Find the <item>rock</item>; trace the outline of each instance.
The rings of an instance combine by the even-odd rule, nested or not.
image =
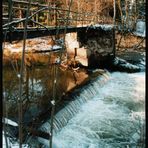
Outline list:
[[[136,72],[140,72],[141,70],[139,66],[134,65],[130,63],[125,60],[118,57],[116,57],[113,61],[110,67],[112,69],[110,70],[116,71],[129,72],[129,73]]]

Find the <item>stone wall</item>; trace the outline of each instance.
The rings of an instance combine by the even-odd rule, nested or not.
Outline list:
[[[84,46],[87,50],[88,66],[91,68],[101,67],[102,68],[105,64],[109,64],[107,63],[114,58],[115,54],[115,35],[113,27],[108,25],[103,25],[99,27],[93,27],[95,26],[89,27],[89,28],[78,31],[78,40],[80,44],[80,47],[82,47]]]

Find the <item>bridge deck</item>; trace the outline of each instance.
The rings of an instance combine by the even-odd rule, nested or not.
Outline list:
[[[85,29],[89,26],[84,26],[86,27],[65,27],[67,28],[63,27],[57,28],[56,27],[40,28],[27,28],[27,38],[30,39],[28,38],[33,38],[47,36],[53,35],[66,33],[77,32],[79,30]],[[21,40],[23,39],[24,29],[22,28],[18,28],[16,29],[15,29],[11,31],[8,30],[7,33],[6,41],[10,41]],[[6,32],[6,30],[3,30],[3,38]]]
[[[104,27],[101,27],[105,25],[96,25],[92,26],[93,25],[89,26],[83,26],[79,27],[75,26],[71,27],[70,26],[66,27],[54,27],[38,28],[32,28],[34,27],[27,28],[27,37],[28,39],[33,38],[47,36],[59,34],[68,33],[76,32],[82,30],[86,30],[88,28],[93,28],[97,29],[102,28]],[[11,31],[9,29],[7,32],[6,41],[10,41],[21,40],[23,39],[24,29],[22,28],[18,28]],[[104,29],[109,29],[109,30],[114,26],[109,25]],[[6,30],[3,30],[3,37],[5,36]]]

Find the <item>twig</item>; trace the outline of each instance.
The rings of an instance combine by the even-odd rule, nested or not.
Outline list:
[[[145,38],[142,38],[142,39],[138,44],[133,47],[133,49],[135,49],[139,47],[142,42],[143,42]]]
[[[22,123],[23,117],[22,113],[23,114],[22,96],[22,92],[23,86],[22,87],[23,83],[24,70],[25,58],[25,49],[26,43],[27,33],[27,29],[28,19],[30,7],[31,0],[29,0],[29,3],[26,16],[25,23],[24,31],[23,42],[22,56],[21,65],[20,73],[19,86],[19,96],[18,101],[19,117],[19,140],[20,140],[19,144],[19,148],[22,148],[22,140],[23,142],[22,137],[23,139],[22,135],[23,129],[22,130],[23,126]]]
[[[56,93],[57,79],[57,67],[58,69],[57,65],[54,65],[53,69],[54,67],[53,71],[54,70],[53,88],[53,93],[52,97],[53,101],[52,99],[53,102],[51,102],[52,104],[51,116],[50,129],[50,136],[49,137],[50,141],[49,146],[50,144],[50,148],[52,148],[52,144],[53,132],[53,124],[54,118],[55,108],[56,102],[55,104],[56,98]]]
[[[6,148],[10,148],[8,146],[8,141],[7,132],[6,128],[7,130],[7,124],[5,120],[4,118],[4,121],[3,128],[5,141],[6,145]],[[4,94],[3,99],[3,115],[5,112],[5,118],[7,118],[7,109],[6,98]],[[4,89],[3,91],[5,92]],[[2,134],[3,136],[3,133]]]

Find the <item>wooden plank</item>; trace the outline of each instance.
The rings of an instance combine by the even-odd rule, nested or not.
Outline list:
[[[56,52],[60,51],[62,49],[53,49],[49,50],[35,50],[34,52],[30,51],[31,52],[26,52],[27,54],[30,53],[43,53]]]
[[[4,13],[1,15],[5,16],[8,16],[8,13]]]
[[[14,21],[18,21],[22,19],[26,19],[24,18],[15,18],[11,19]],[[4,17],[1,19],[5,20],[9,20],[9,18],[8,17]]]
[[[91,19],[69,19],[71,18],[67,19],[63,19],[59,18],[56,20],[66,21],[64,20],[77,21],[94,21]]]
[[[54,27],[40,28],[27,28],[27,37],[28,39],[40,37],[54,35],[56,35],[57,31],[58,31],[59,34],[63,34],[66,28],[66,33],[68,33],[77,32],[81,30],[81,31],[85,31],[89,26],[78,27],[74,26],[70,26],[68,27],[62,27],[58,28]],[[6,41],[9,41],[9,34],[11,33],[12,35],[12,39],[13,41],[17,40],[21,40],[23,39],[24,29],[22,28],[13,28],[15,29],[11,32],[8,29]],[[3,33],[4,35],[7,28],[4,30],[3,28]],[[101,27],[97,26],[99,27],[96,26],[95,28],[97,29],[98,27],[98,29]]]
[[[27,127],[27,130],[31,135],[39,137],[46,139],[49,139],[50,138],[50,134],[39,130]]]
[[[13,9],[23,10],[27,10],[27,8],[21,8],[13,6]],[[6,5],[1,6],[7,8],[9,7]]]
[[[30,3],[26,1],[24,1],[12,0],[12,2],[21,4],[25,4],[28,5]],[[35,3],[31,2],[31,5],[37,6],[46,7],[48,5],[41,4],[37,2],[36,3],[34,2]]]

